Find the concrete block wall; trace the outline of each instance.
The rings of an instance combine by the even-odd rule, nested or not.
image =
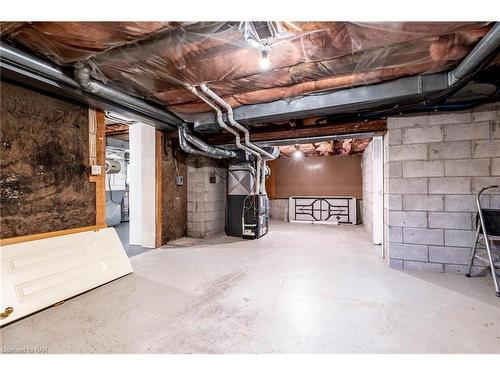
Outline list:
[[[388,118],[388,130],[384,142],[385,223],[386,227],[385,245],[391,267],[409,270],[421,270],[464,273],[469,260],[470,250],[474,237],[476,207],[475,196],[483,186],[500,183],[500,103],[482,106],[472,110],[449,113],[434,113]],[[500,208],[500,194],[485,196],[483,201],[486,207]]]
[[[187,166],[187,233],[189,237],[202,238],[206,238],[222,232],[224,233],[226,208],[226,192],[227,170],[218,164],[216,160],[204,157],[189,155],[186,160]],[[215,172],[216,183],[210,183],[210,174]]]
[[[362,155],[362,192],[363,196],[362,201],[362,222],[365,229],[371,236],[373,231],[373,144],[371,141],[368,146],[364,151]]]
[[[270,218],[274,220],[288,221],[289,220],[288,213],[288,204],[289,200],[287,199],[270,199],[269,204],[270,204],[269,211]]]

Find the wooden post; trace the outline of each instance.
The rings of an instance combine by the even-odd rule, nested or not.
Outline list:
[[[163,149],[164,135],[161,130],[157,129],[155,135],[155,213],[156,211],[155,220],[155,244],[157,248],[164,244],[162,243],[163,235],[163,225],[162,221],[163,205],[163,196],[162,192],[163,178],[162,169]]]
[[[95,120],[95,164],[101,166],[101,175],[91,175],[89,181],[96,183],[96,226],[106,226],[105,205],[105,149],[106,145],[105,134],[105,115],[103,111],[99,110],[89,109],[89,123],[90,122]],[[95,116],[95,119],[90,118],[91,116]]]

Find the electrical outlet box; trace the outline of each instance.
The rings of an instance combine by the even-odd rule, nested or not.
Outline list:
[[[98,165],[92,165],[91,168],[91,175],[101,175],[102,171],[102,166]]]
[[[215,172],[210,172],[209,181],[211,184],[215,184],[216,182],[216,176]]]
[[[175,182],[177,186],[182,186],[183,184],[183,176],[181,175],[177,175],[175,178]]]

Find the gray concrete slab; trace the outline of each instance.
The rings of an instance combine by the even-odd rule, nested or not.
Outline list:
[[[371,245],[368,236],[361,226],[343,227],[272,222],[268,235],[254,242],[220,236],[190,247],[157,249],[130,258],[136,271],[132,274],[14,323],[1,330],[1,345],[6,348],[46,346],[50,353],[365,353],[500,353],[500,298],[494,296],[490,278],[468,279],[460,275],[437,273],[407,273],[392,269],[379,256],[379,248]]]
[[[129,222],[122,222],[118,225],[114,226],[115,229],[125,250],[128,257],[132,257],[145,252],[153,249],[147,248],[136,245],[131,245],[129,241],[129,235],[130,231],[129,226]]]

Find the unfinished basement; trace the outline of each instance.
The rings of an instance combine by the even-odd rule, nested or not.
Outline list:
[[[500,353],[500,22],[213,22],[38,22],[1,22],[0,232],[1,276],[0,333],[2,352],[41,347],[55,353]]]

